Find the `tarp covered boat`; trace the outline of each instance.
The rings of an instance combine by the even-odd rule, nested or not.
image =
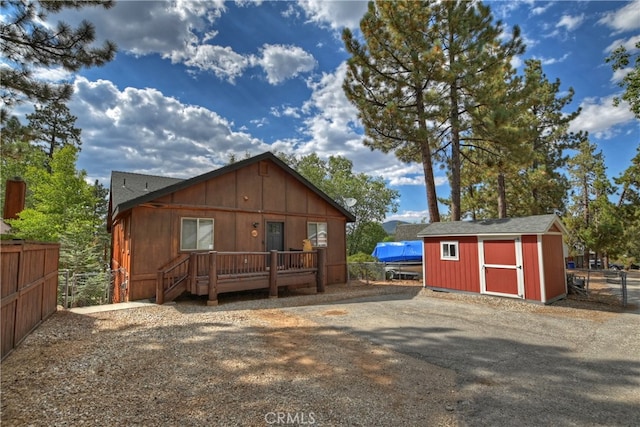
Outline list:
[[[372,255],[382,262],[422,262],[422,241],[417,240],[415,241],[385,242],[377,243]]]

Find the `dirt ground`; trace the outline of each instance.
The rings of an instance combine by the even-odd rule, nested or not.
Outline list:
[[[355,283],[329,287],[324,295],[302,290],[282,293],[278,300],[255,294],[223,295],[219,307],[207,307],[203,300],[185,299],[169,305],[82,314],[61,310],[48,319],[2,362],[2,424],[9,426],[93,425],[122,425],[253,426],[278,424],[339,426],[440,425],[474,425],[475,403],[465,388],[464,374],[455,364],[420,356],[339,327],[355,313],[345,305],[351,301],[387,301],[400,300],[456,307],[471,314],[476,309],[517,316],[546,316],[596,324],[615,320],[623,309],[615,301],[615,290],[607,291],[606,284],[601,284],[601,297],[592,301],[574,297],[547,306],[500,298],[427,291],[417,281],[396,281],[388,283]],[[357,305],[363,312],[360,318],[374,323],[378,313],[364,303]],[[477,387],[497,387],[495,380],[480,377]],[[316,318],[289,310],[311,310]]]

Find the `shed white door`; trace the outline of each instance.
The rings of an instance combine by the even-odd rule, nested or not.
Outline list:
[[[505,239],[479,239],[479,253],[481,273],[481,289],[482,293],[499,295],[520,298],[524,298],[524,277],[522,269],[522,249],[520,237]]]

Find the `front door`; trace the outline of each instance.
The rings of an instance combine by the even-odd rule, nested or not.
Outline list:
[[[481,284],[483,293],[514,297],[519,298],[524,298],[524,284],[522,266],[522,252],[520,238],[514,238],[512,239],[492,239],[480,240],[481,251],[480,252],[480,259],[482,272],[481,277]]]
[[[267,222],[266,225],[267,232],[266,235],[266,251],[268,252],[272,250],[284,251],[284,222]]]

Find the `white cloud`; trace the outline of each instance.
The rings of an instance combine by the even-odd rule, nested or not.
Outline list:
[[[635,69],[628,67],[626,68],[620,69],[615,70],[615,71],[612,76],[611,81],[613,83],[617,83],[621,82],[624,77]]]
[[[172,52],[171,59],[173,63],[183,62],[185,65],[196,68],[200,70],[213,72],[219,78],[234,83],[236,78],[242,75],[243,71],[250,65],[250,60],[246,57],[235,52],[229,47],[225,47],[210,45],[191,45],[180,51]]]
[[[182,50],[189,43],[193,43],[198,39],[197,32],[203,31],[217,20],[225,10],[224,2],[202,2],[187,0],[180,0],[171,2],[129,1],[116,2],[114,7],[108,10],[98,7],[84,7],[81,11],[65,10],[59,16],[65,21],[75,25],[84,18],[95,25],[98,40],[109,39],[116,42],[120,51],[128,52],[137,55],[144,55],[156,53],[169,58],[173,52]]]
[[[338,30],[344,27],[353,28],[358,28],[360,21],[367,10],[367,1],[336,1],[314,0],[299,0],[298,4],[304,11],[309,21],[323,26],[325,25],[334,30]]]
[[[279,107],[281,108],[276,107],[272,107],[270,112],[273,116],[278,117],[291,117],[296,119],[301,118],[301,116],[298,108],[287,105]]]
[[[617,125],[622,125],[630,122],[635,119],[626,102],[622,102],[618,107],[613,106],[613,96],[601,98],[585,98],[580,106],[582,110],[579,116],[571,122],[570,131],[574,132],[581,131],[587,131],[591,134],[600,139],[608,139],[615,135]]]
[[[600,24],[605,25],[614,30],[615,33],[635,30],[640,28],[640,0],[635,0],[628,3],[616,11],[607,13],[597,22]]]
[[[562,57],[558,58],[553,58],[535,57],[533,58],[540,60],[543,66],[544,65],[552,65],[552,64],[564,62],[571,54],[572,53],[566,52]]]
[[[403,221],[411,223],[420,223],[429,219],[429,214],[428,210],[414,211],[410,210],[406,210],[395,214],[391,214],[386,217],[385,221],[389,221],[396,220]]]
[[[563,15],[560,20],[556,25],[557,29],[563,27],[568,31],[572,31],[579,27],[583,23],[585,19],[585,14],[580,15],[576,16],[567,15]]]
[[[255,60],[255,63],[261,66],[266,71],[268,83],[275,85],[306,72],[312,71],[317,65],[317,63],[313,56],[300,47],[288,45],[275,45],[265,44],[261,49],[261,58]]]
[[[540,15],[546,12],[553,4],[553,2],[549,2],[541,6],[542,5],[536,4],[531,10],[531,15],[536,16]]]
[[[35,68],[32,70],[32,74],[35,79],[44,81],[49,82],[54,82],[56,83],[70,80],[73,77],[74,73],[65,70],[61,67],[54,68]]]
[[[146,1],[129,1],[117,2],[113,8],[106,11],[101,8],[84,7],[81,12],[67,10],[56,16],[76,26],[81,19],[85,19],[94,24],[98,40],[110,39],[117,44],[119,51],[137,56],[156,54],[175,63],[182,63],[195,69],[214,73],[217,77],[233,83],[236,78],[241,75],[249,64],[249,58],[234,52],[231,48],[205,43],[214,39],[219,33],[212,27],[226,10],[225,2],[221,0],[209,1],[178,0],[170,2]]]
[[[394,155],[371,150],[363,145],[363,136],[357,110],[347,99],[342,89],[342,85],[346,72],[346,64],[342,63],[333,73],[324,73],[318,81],[309,80],[308,85],[313,91],[311,96],[303,105],[299,112],[306,115],[302,132],[310,138],[306,141],[289,139],[284,141],[279,141],[273,145],[276,149],[287,152],[293,152],[301,156],[315,153],[322,158],[338,155],[352,159],[355,172],[367,174],[374,177],[380,177],[387,181],[390,186],[424,186],[424,178],[422,166],[418,164],[403,164]],[[446,177],[437,177],[437,186],[446,183]]]
[[[628,53],[634,53],[638,51],[636,45],[640,40],[640,35],[636,35],[627,39],[618,39],[614,41],[609,45],[605,49],[605,53],[609,53],[621,46],[625,48]]]
[[[69,105],[71,112],[78,117],[77,126],[83,129],[83,145],[79,161],[79,167],[92,171],[93,178],[106,179],[112,170],[119,170],[179,177],[192,177],[225,165],[231,153],[248,152],[255,154],[268,150],[269,146],[245,133],[233,130],[231,123],[214,112],[199,106],[184,104],[174,98],[166,96],[156,89],[138,89],[129,87],[120,91],[112,82],[104,80],[91,81],[79,76],[75,82],[75,94]],[[85,162],[93,162],[88,166]]]

